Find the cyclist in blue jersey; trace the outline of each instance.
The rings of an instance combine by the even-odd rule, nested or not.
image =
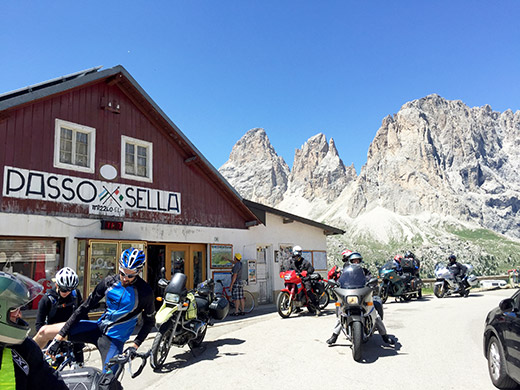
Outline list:
[[[134,248],[129,248],[122,253],[119,262],[119,275],[109,275],[101,281],[83,304],[79,306],[55,337],[48,349],[47,353],[51,355],[55,354],[59,347],[59,342],[68,337],[69,341],[90,343],[96,345],[100,352],[104,368],[109,359],[123,352],[124,344],[130,337],[137,324],[138,316],[142,314],[143,324],[132,344],[128,349],[135,351],[142,343],[154,325],[155,312],[153,290],[139,275],[145,263],[145,256],[143,252]],[[81,320],[82,316],[95,307],[104,297],[106,301],[106,308],[104,313],[97,321]]]

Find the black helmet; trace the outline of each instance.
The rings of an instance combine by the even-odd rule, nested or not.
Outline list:
[[[449,261],[451,262],[455,262],[457,258],[456,257],[454,254],[451,254],[448,258]]]
[[[413,252],[409,251],[407,251],[404,256],[404,258],[411,258],[415,259],[415,254],[414,256]]]
[[[350,254],[348,258],[349,263],[354,264],[359,264],[363,262],[362,254],[355,252],[351,254]]]

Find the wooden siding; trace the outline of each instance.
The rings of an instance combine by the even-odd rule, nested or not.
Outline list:
[[[8,110],[6,119],[0,120],[0,182],[4,181],[4,165],[94,180],[107,181],[98,173],[103,164],[110,164],[117,168],[118,176],[113,182],[166,191],[181,193],[181,215],[150,212],[126,212],[125,221],[135,221],[232,228],[245,228],[245,221],[252,218],[237,206],[237,196],[234,200],[220,188],[218,183],[195,164],[187,165],[184,161],[190,155],[177,143],[171,129],[158,128],[157,113],[145,112],[150,108],[138,105],[139,96],[132,96],[116,84],[112,85],[102,80],[90,85],[85,85],[64,93],[28,103]],[[55,122],[56,118],[91,127],[96,128],[95,173],[91,174],[53,167]],[[121,139],[124,135],[153,143],[153,183],[121,179]],[[88,207],[77,205],[3,197],[0,193],[0,210],[4,212],[88,217],[99,218],[88,214]],[[101,100],[116,101],[120,106],[120,115],[101,108]]]

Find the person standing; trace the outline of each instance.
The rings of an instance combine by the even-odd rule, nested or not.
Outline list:
[[[243,265],[241,261],[242,257],[241,253],[236,253],[232,261],[233,265],[231,273],[232,273],[230,287],[232,298],[234,302],[235,308],[235,312],[230,315],[234,316],[245,315],[245,302],[243,290],[242,271],[242,267]]]
[[[141,328],[130,347],[130,351],[137,350],[151,330],[155,323],[155,311],[153,289],[139,275],[145,265],[145,256],[142,251],[134,248],[130,248],[122,252],[119,262],[119,274],[108,276],[101,281],[87,299],[73,314],[61,329],[47,349],[47,354],[54,355],[59,347],[59,343],[68,336],[70,341],[94,344],[98,348],[102,358],[103,373],[105,370],[105,365],[114,356],[123,352],[124,345],[136,328],[139,315],[142,315],[143,323]],[[81,318],[92,309],[104,298],[106,299],[106,308],[102,316],[96,321],[82,320]]]
[[[21,308],[29,303],[43,291],[43,287],[32,280],[19,274],[11,274],[0,271],[0,390],[37,390],[41,389],[68,390],[67,386],[55,371],[46,363],[38,346],[28,335],[30,330],[29,324],[22,319]]]
[[[83,300],[80,292],[77,288],[79,281],[77,274],[70,267],[64,267],[57,272],[55,276],[55,289],[51,289],[47,291],[39,303],[35,326],[37,333],[34,337],[34,340],[42,350],[81,304]],[[77,363],[83,364],[83,343],[76,343],[73,350]],[[86,314],[83,319],[87,319]]]

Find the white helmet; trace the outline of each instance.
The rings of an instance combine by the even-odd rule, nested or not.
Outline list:
[[[68,267],[64,267],[57,272],[55,277],[57,285],[60,289],[65,290],[72,291],[77,287],[79,283],[79,279],[76,273],[72,269]]]
[[[302,248],[298,245],[293,247],[293,255],[296,256],[301,256],[302,252]]]

